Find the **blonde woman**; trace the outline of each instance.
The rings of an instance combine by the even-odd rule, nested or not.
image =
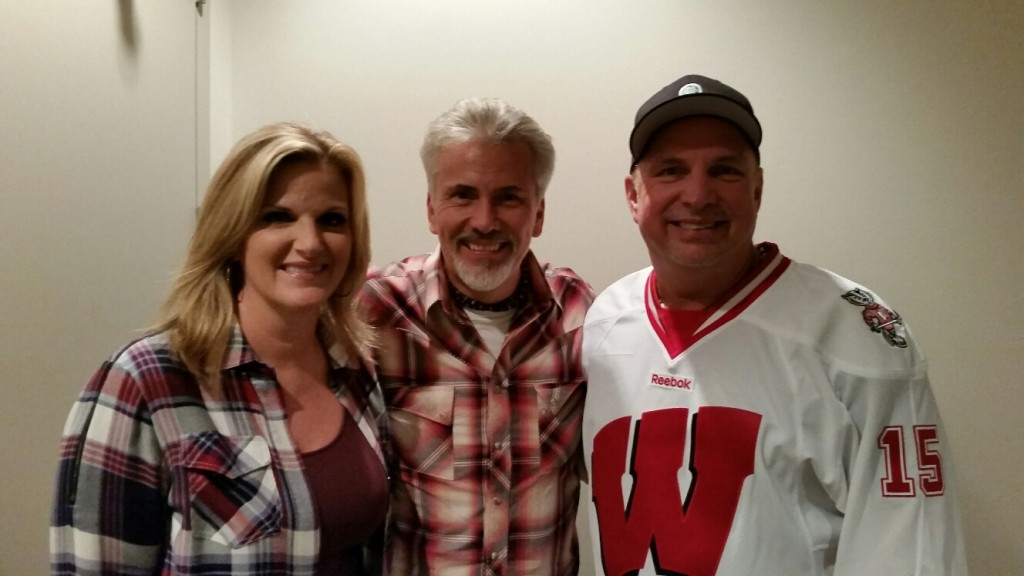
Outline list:
[[[353,299],[363,283],[370,258],[368,221],[362,165],[355,151],[327,134],[294,124],[276,124],[242,138],[215,174],[206,195],[185,263],[167,300],[158,330],[116,352],[95,374],[73,408],[62,441],[51,533],[51,569],[54,574],[379,574],[388,497],[385,418],[379,389],[364,360],[370,332],[354,311]]]

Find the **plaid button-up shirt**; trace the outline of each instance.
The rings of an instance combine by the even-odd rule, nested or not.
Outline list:
[[[579,563],[575,526],[581,473],[580,435],[585,383],[580,358],[582,323],[594,291],[571,270],[540,267],[531,251],[526,259],[532,290],[529,303],[515,314],[501,350],[492,356],[468,316],[453,304],[438,250],[430,255],[411,257],[371,273],[360,300],[380,339],[375,355],[401,478],[393,492],[388,559],[394,574],[492,575],[575,575]]]
[[[222,372],[223,394],[215,398],[199,386],[189,371],[170,354],[166,333],[151,335],[127,346],[102,365],[74,405],[63,434],[50,536],[52,574],[84,575],[123,574],[313,575],[318,554],[319,532],[317,516],[299,458],[288,431],[283,398],[272,370],[257,360],[236,326]],[[384,464],[387,450],[383,402],[372,376],[357,361],[346,367],[339,355],[331,354],[329,384]],[[368,547],[364,555],[379,566],[383,550]]]

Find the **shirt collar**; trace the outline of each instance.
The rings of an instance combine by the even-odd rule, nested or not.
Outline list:
[[[231,370],[252,362],[264,364],[258,357],[247,341],[237,321],[233,324],[227,349],[221,369],[225,371]],[[345,367],[349,364],[346,352],[339,344],[333,344],[328,351],[328,361],[331,365],[332,370]]]
[[[255,354],[245,339],[240,327],[236,320],[232,327],[227,349],[222,367],[222,370],[230,370],[252,362],[258,361]]]

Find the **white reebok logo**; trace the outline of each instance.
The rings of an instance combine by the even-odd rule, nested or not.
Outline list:
[[[650,385],[661,388],[665,388],[681,390],[692,391],[693,382],[690,378],[684,377],[677,377],[670,375],[663,375],[652,373],[650,380]]]

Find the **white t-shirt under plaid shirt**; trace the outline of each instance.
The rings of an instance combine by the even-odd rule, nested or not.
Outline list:
[[[401,477],[393,493],[388,555],[391,571],[397,574],[483,575],[487,574],[574,575],[579,564],[575,528],[581,466],[579,447],[585,382],[580,361],[582,321],[594,295],[590,287],[570,270],[539,265],[531,252],[525,263],[531,279],[531,294],[527,304],[514,315],[504,345],[492,356],[468,316],[451,301],[439,251],[429,255],[415,256],[371,272],[360,303],[379,333],[376,357]]]

